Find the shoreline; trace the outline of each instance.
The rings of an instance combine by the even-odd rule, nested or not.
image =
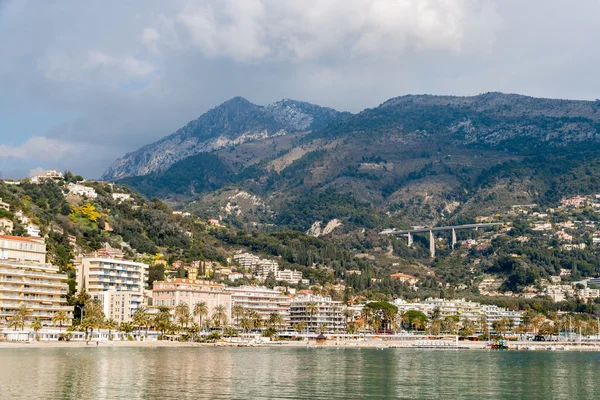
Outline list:
[[[402,341],[380,341],[376,340],[360,341],[336,341],[332,340],[325,343],[320,343],[300,341],[284,341],[265,343],[248,343],[224,342],[209,343],[162,341],[152,341],[91,341],[87,344],[83,341],[60,342],[56,341],[24,342],[0,342],[0,349],[35,349],[70,348],[197,348],[277,348],[320,348],[377,349],[381,350],[390,349],[441,350],[490,350],[485,342],[458,342],[457,346],[448,345],[442,346],[428,346],[416,345],[412,342]],[[508,349],[500,351],[564,351],[589,352],[600,351],[600,343],[557,342],[508,342]]]

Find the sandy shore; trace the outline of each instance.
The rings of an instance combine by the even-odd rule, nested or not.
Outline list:
[[[354,341],[339,341],[331,340],[323,344],[317,344],[313,341],[309,342],[303,341],[285,341],[266,343],[231,343],[227,342],[207,343],[180,342],[170,341],[134,341],[88,342],[75,341],[67,342],[50,341],[30,342],[0,342],[0,349],[35,348],[75,348],[106,347],[141,348],[164,348],[217,347],[266,347],[289,348],[375,348],[379,349],[398,348],[425,349],[416,345],[411,341],[386,341],[376,340]],[[565,351],[600,351],[600,343],[555,343],[533,342],[508,342],[509,350],[541,350],[546,351],[550,350]],[[459,349],[483,350],[488,348],[485,342],[461,342],[457,343]],[[445,350],[456,350],[456,347],[444,346]]]

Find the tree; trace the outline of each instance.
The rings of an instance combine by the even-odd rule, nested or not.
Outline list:
[[[82,324],[86,329],[90,329],[92,336],[94,329],[100,329],[103,325],[105,318],[104,313],[99,303],[95,300],[88,300],[85,305],[85,310],[83,319]]]
[[[42,325],[41,318],[39,317],[35,317],[31,325],[32,329],[37,333],[38,331],[42,329]]]
[[[21,304],[15,313],[13,317],[13,319],[17,321],[19,326],[23,331],[28,317],[30,315],[30,311],[28,307],[24,304]]]
[[[191,318],[190,310],[188,305],[182,302],[183,303],[181,303],[175,307],[175,317],[181,327],[186,328],[190,322]]]
[[[119,330],[122,332],[127,334],[128,336],[132,331],[133,333],[133,326],[128,322],[122,322],[119,326]]]
[[[108,330],[109,331],[108,334],[109,340],[112,340],[112,333],[111,335],[112,330],[117,329],[118,325],[118,323],[113,319],[108,319],[104,324],[104,328]]]
[[[60,329],[61,332],[62,330],[63,324],[67,322],[68,320],[68,316],[66,312],[61,310],[54,313],[52,320],[53,325],[59,325]]]
[[[319,306],[317,302],[310,302],[306,307],[306,313],[307,311],[310,317],[310,328],[308,325],[307,327],[307,331],[312,327],[313,323],[313,315],[319,312]]]
[[[170,329],[170,325],[171,325],[170,321],[171,317],[169,307],[159,306],[159,312],[155,315],[154,320],[154,326],[156,330],[160,331],[162,336],[164,336],[165,332]]]
[[[268,320],[270,327],[274,328],[276,332],[279,331],[283,323],[283,318],[281,314],[277,313],[271,313]]]
[[[235,325],[239,325],[241,319],[245,313],[245,309],[242,305],[237,304],[232,307],[232,316],[234,319],[234,323]]]
[[[193,310],[193,316],[195,317],[199,317],[199,324],[202,328],[202,318],[208,314],[208,308],[206,302],[202,301],[195,304]]]
[[[411,327],[416,330],[420,330],[424,329],[427,325],[428,318],[425,314],[419,311],[415,310],[409,310],[405,312],[406,319]]]
[[[132,319],[134,327],[135,325],[138,329],[138,334],[139,336],[139,331],[141,327],[146,327],[146,338],[148,335],[148,329],[152,322],[150,316],[144,307],[139,307],[134,313]]]
[[[225,327],[227,323],[227,311],[224,305],[218,305],[213,309],[212,318],[213,322],[217,328]]]
[[[187,328],[189,334],[191,335],[192,341],[193,343],[195,340],[195,336],[201,331],[201,327],[198,323],[194,322]]]

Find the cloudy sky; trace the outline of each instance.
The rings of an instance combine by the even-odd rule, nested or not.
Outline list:
[[[116,0],[92,1],[70,0],[0,0],[0,171],[3,177],[27,176],[38,168],[66,170],[97,178],[112,161],[126,153],[165,136],[212,107],[238,94],[261,105],[287,97],[354,112],[377,105],[391,97],[411,93],[471,95],[491,91],[513,92],[536,96],[593,100],[600,97],[600,80],[596,74],[600,59],[597,41],[600,31],[600,1],[506,0]]]

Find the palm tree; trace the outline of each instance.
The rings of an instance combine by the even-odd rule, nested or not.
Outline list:
[[[30,315],[30,311],[25,304],[21,304],[15,313],[13,318],[18,321],[19,325],[18,326],[22,329],[23,331],[28,317]]]
[[[153,323],[156,330],[160,331],[163,337],[165,333],[169,329],[171,324],[170,321],[171,316],[170,311],[168,307],[159,307],[159,312],[155,315]]]
[[[316,329],[316,324],[313,324],[313,315],[319,312],[319,306],[317,302],[310,302],[306,307],[306,313],[307,311],[310,317],[310,322],[307,326],[307,331],[314,325],[315,331]]]
[[[91,331],[92,336],[94,328],[101,328],[105,320],[105,316],[103,311],[100,305],[97,301],[93,300],[88,300],[85,305],[85,311],[84,317],[82,321],[82,325],[86,327],[86,331],[90,327]]]
[[[141,307],[135,311],[132,318],[133,325],[137,327],[138,329],[138,336],[140,336],[140,329],[142,326],[147,327],[150,325],[150,320],[149,315],[144,307]]]
[[[122,332],[128,335],[132,332],[133,332],[133,326],[128,322],[122,322],[119,326],[118,330],[119,329]]]
[[[175,311],[175,317],[179,323],[182,327],[186,328],[189,323],[191,319],[190,310],[188,305],[183,302],[176,306]]]
[[[66,312],[61,310],[54,313],[54,315],[52,319],[52,323],[55,325],[59,324],[60,330],[61,332],[62,330],[63,324],[67,322],[68,320],[68,316]]]
[[[42,325],[41,318],[39,317],[35,317],[31,325],[31,326],[35,333],[42,329]]]
[[[275,330],[277,332],[283,323],[283,318],[281,314],[277,313],[271,313],[268,321],[269,323]]]
[[[202,328],[202,318],[208,314],[208,308],[206,302],[202,301],[195,304],[193,310],[193,316],[195,317],[199,317],[199,324]]]
[[[104,326],[105,329],[108,329],[109,332],[108,333],[109,340],[112,340],[112,336],[111,332],[118,327],[118,323],[113,319],[107,319],[109,320],[105,321]]]
[[[192,342],[196,341],[195,340],[195,336],[200,332],[201,328],[199,324],[195,322],[193,322],[187,329],[190,334],[191,334]]]
[[[348,329],[349,323],[351,319],[354,315],[354,311],[346,307],[343,311],[343,313],[345,320],[346,330]]]
[[[216,327],[224,327],[227,323],[227,316],[226,307],[223,305],[218,305],[213,309],[212,318],[213,322],[214,322]]]
[[[234,325],[239,325],[240,321],[243,316],[245,312],[245,308],[242,306],[238,304],[237,304],[232,307],[232,316],[234,319]]]

